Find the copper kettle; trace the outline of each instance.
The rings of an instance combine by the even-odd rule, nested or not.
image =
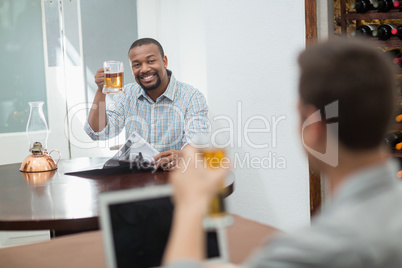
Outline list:
[[[57,165],[61,157],[60,152],[56,151],[51,151],[48,155],[48,153],[43,151],[43,148],[41,143],[39,142],[35,142],[31,151],[32,153],[31,155],[27,156],[23,162],[22,163],[20,169],[20,171],[25,172],[43,172],[55,170],[57,169]],[[53,158],[49,155],[53,152],[58,152],[59,154],[59,158],[55,164]]]

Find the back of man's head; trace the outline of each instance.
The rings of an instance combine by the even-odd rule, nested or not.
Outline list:
[[[302,103],[312,105],[323,112],[326,105],[338,101],[339,129],[339,142],[349,150],[360,151],[374,149],[380,145],[390,125],[395,105],[394,72],[391,62],[382,52],[359,42],[342,39],[339,39],[319,44],[303,52],[299,57],[299,63],[301,70],[299,89],[300,98]]]

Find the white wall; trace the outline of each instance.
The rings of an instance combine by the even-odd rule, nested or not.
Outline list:
[[[157,38],[162,43],[170,60],[170,66],[177,78],[201,88],[206,94],[212,116],[226,116],[225,120],[220,119],[216,122],[223,127],[229,126],[227,120],[232,120],[234,131],[234,146],[230,149],[232,155],[237,154],[239,160],[249,159],[248,167],[239,168],[239,161],[234,163],[237,167],[234,171],[236,179],[234,193],[228,198],[230,211],[245,217],[277,227],[284,230],[290,230],[309,223],[309,206],[308,165],[303,153],[298,134],[298,120],[296,112],[297,92],[297,55],[304,47],[304,0],[292,1],[292,5],[285,1],[246,0],[138,0],[138,17],[139,37],[151,36]],[[246,136],[237,132],[244,129],[247,120],[251,120],[249,128],[270,129],[259,133],[250,133]],[[268,148],[258,149],[248,145],[247,141],[257,145],[268,144]],[[255,168],[261,159],[266,168]],[[284,20],[285,16],[292,20]]]
[[[206,86],[206,68],[204,22],[204,0],[139,0],[137,1],[138,19],[138,38],[150,37],[154,38],[161,43],[168,58],[168,67],[173,73],[177,79],[183,82],[188,83],[199,89],[206,97],[208,93]]]

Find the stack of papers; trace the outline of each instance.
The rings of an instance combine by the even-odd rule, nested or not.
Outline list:
[[[149,144],[146,140],[141,137],[138,133],[134,132],[135,133],[131,134],[124,144],[112,158],[108,159],[105,163],[100,165],[83,168],[77,171],[70,172],[64,173],[67,175],[87,175],[104,174],[106,168],[112,172],[117,169],[122,170],[143,170],[150,170],[154,171],[154,163],[153,159],[159,152]]]
[[[116,154],[104,164],[104,168],[115,167],[123,165],[125,163],[129,164],[134,162],[143,161],[150,164],[153,163],[153,159],[159,152],[149,144],[146,140],[141,137],[138,133],[134,132],[130,136],[126,141],[124,145],[120,148]]]

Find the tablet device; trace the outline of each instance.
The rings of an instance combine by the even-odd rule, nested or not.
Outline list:
[[[160,266],[169,236],[174,208],[171,198],[172,194],[172,187],[166,184],[118,191],[108,192],[100,194],[100,223],[102,231],[105,254],[108,267],[124,268],[125,267],[155,267]],[[228,261],[227,246],[224,229],[218,230],[209,230],[205,232],[206,238],[206,253],[208,262],[223,262]]]

